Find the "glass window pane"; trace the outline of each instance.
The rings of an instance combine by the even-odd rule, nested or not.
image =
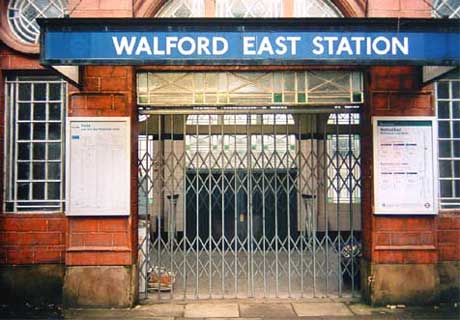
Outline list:
[[[61,147],[60,143],[49,143],[48,146],[48,159],[51,160],[59,160],[60,158],[60,151]]]
[[[37,101],[45,101],[46,99],[46,84],[44,83],[39,83],[34,85],[34,100]]]
[[[453,161],[454,175],[454,177],[459,178],[460,178],[460,160],[456,161]]]
[[[45,140],[46,136],[46,124],[42,123],[34,123],[33,128],[33,139],[36,140]]]
[[[52,162],[48,163],[48,179],[55,180],[61,179],[60,178],[61,174],[60,167],[60,163],[56,162]]]
[[[45,191],[45,183],[40,182],[38,183],[32,183],[33,191],[32,195],[34,200],[40,200],[44,199]]]
[[[34,120],[46,120],[46,104],[44,103],[35,103],[34,106]]]
[[[458,101],[452,101],[452,118],[455,119],[460,119],[460,102]]]
[[[41,180],[45,179],[45,164],[46,163],[43,162],[33,163],[33,179],[36,180]]]
[[[18,143],[18,159],[21,160],[29,160],[30,158],[30,143]]]
[[[438,125],[439,127],[438,129],[439,133],[439,137],[442,138],[450,138],[450,123],[447,121],[439,121]]]
[[[460,138],[460,121],[453,121],[452,129],[453,131],[453,138]]]
[[[61,125],[58,123],[50,123],[48,126],[48,140],[59,140],[61,137]]]
[[[451,142],[449,141],[440,141],[439,144],[439,157],[443,158],[447,157],[451,157]]]
[[[21,140],[30,140],[30,127],[31,127],[30,123],[19,123],[18,128],[18,139]]]
[[[31,99],[31,84],[27,83],[23,83],[19,84],[19,100],[24,101],[30,101]]]
[[[61,107],[60,103],[50,103],[49,106],[49,120],[61,120]]]
[[[450,105],[449,101],[439,101],[438,104],[438,118],[441,119],[449,119],[450,117]]]
[[[60,183],[50,182],[52,183],[48,183],[47,198],[50,200],[59,200],[60,198]]]
[[[453,141],[453,156],[456,157],[460,157],[460,141]]]
[[[296,90],[295,89],[295,73],[291,72],[286,72],[284,75],[284,82],[285,90],[292,91]]]
[[[17,183],[17,196],[18,200],[28,200],[29,198],[29,183],[25,183]]]
[[[460,98],[460,81],[452,81],[452,97],[453,99],[457,99]]]
[[[30,166],[28,162],[26,163],[18,163],[18,167],[17,176],[19,180],[26,180],[30,178]]]
[[[449,82],[445,81],[440,81],[439,83],[438,81],[437,94],[439,99],[448,99],[449,97]]]
[[[19,103],[18,106],[18,119],[21,120],[30,120],[31,118],[30,119],[31,110],[30,103]]]
[[[34,143],[33,146],[33,159],[36,160],[45,160],[45,143]]]
[[[444,161],[440,160],[442,161],[439,161],[440,177],[443,177],[448,178],[452,177],[452,172],[451,161],[448,160]]]
[[[50,83],[49,86],[49,100],[60,100],[61,98],[61,84],[57,83]]]
[[[450,180],[441,180],[440,183],[440,189],[441,197],[452,197],[452,181]]]

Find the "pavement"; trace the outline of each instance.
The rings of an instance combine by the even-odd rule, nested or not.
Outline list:
[[[70,319],[101,320],[108,319],[119,320],[123,319],[136,320],[146,319],[155,320],[262,320],[294,320],[365,319],[405,320],[414,319],[434,319],[438,320],[451,319],[460,320],[460,303],[456,303],[419,307],[407,307],[403,305],[397,305],[382,307],[371,307],[356,300],[346,300],[326,298],[319,298],[315,299],[287,300],[261,300],[251,299],[228,301],[230,300],[210,300],[169,302],[147,301],[133,308],[125,309],[67,309],[63,310],[58,307],[48,310],[30,309],[25,312],[19,312],[0,307],[0,319]]]
[[[332,299],[319,299],[287,301],[276,300],[272,301],[266,300],[256,301],[248,300],[233,301],[221,300],[189,302],[163,303],[159,302],[140,305],[130,309],[69,309],[64,311],[65,319],[123,319],[180,320],[229,320],[233,319],[250,320],[276,319],[285,320],[294,320],[307,319],[311,320],[348,319],[443,319],[460,319],[460,310],[457,304],[421,307],[391,306],[375,308],[358,302],[342,301],[336,301]]]

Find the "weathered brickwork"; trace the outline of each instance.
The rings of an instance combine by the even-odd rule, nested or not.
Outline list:
[[[89,218],[78,217],[69,219],[68,245],[66,256],[66,265],[129,265],[133,263],[129,229],[128,226],[128,219],[124,217],[118,218]]]
[[[437,243],[440,261],[460,261],[460,212],[453,212],[451,213],[443,213],[438,216],[437,223],[438,241]]]
[[[420,68],[412,67],[371,67],[369,71],[369,79],[368,84],[369,88],[368,107],[364,110],[362,147],[363,153],[363,189],[373,188],[372,171],[372,130],[370,122],[372,116],[430,116],[435,115],[432,86],[420,87]],[[436,217],[386,216],[374,216],[372,208],[373,199],[371,193],[365,193],[363,203],[363,234],[365,246],[364,254],[366,258],[376,263],[436,263],[438,258],[436,221]]]
[[[0,258],[1,264],[60,264],[64,263],[65,240],[66,234],[66,220],[62,214],[2,214],[0,217]]]

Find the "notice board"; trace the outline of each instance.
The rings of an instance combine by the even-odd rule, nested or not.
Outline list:
[[[130,203],[130,135],[129,118],[125,117],[69,117],[67,123],[66,164],[67,181],[66,186],[67,199],[66,214],[73,216],[98,216],[129,215]]]
[[[373,127],[374,139],[373,143],[374,161],[374,214],[437,214],[437,177],[436,126],[436,120],[432,117],[373,117]]]

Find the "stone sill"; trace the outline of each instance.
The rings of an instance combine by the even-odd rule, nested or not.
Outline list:
[[[437,248],[433,245],[380,245],[375,247],[375,251],[382,250],[392,250],[390,251],[399,250],[437,250]]]
[[[74,247],[70,247],[66,249],[66,252],[74,252],[93,251],[101,251],[120,252],[131,252],[131,249],[127,247],[122,247],[102,246],[76,246]]]

